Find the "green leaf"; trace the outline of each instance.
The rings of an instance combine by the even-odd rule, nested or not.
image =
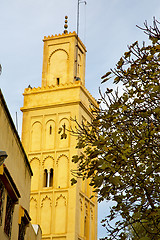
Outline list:
[[[122,66],[124,62],[123,58],[120,58],[119,62],[117,64],[117,69],[120,69]]]
[[[120,95],[117,90],[113,92],[108,85],[105,93],[100,92],[100,98],[101,106],[93,108],[90,125],[88,129],[82,125],[77,124],[77,130],[78,142],[77,147],[79,151],[85,154],[81,157],[80,156],[73,157],[73,162],[78,163],[74,168],[78,168],[76,176],[84,179],[89,178],[91,181],[91,185],[97,194],[99,201],[105,200],[107,201],[111,200],[114,205],[110,207],[110,214],[105,218],[104,222],[109,234],[108,239],[113,240],[115,235],[119,239],[127,239],[130,235],[130,239],[149,240],[156,237],[152,233],[157,231],[155,223],[159,221],[160,215],[159,208],[160,204],[159,191],[160,187],[159,168],[159,156],[160,148],[159,144],[160,108],[159,88],[160,70],[159,66],[160,60],[160,47],[159,40],[154,37],[155,30],[159,33],[158,24],[155,20],[152,28],[146,28],[147,24],[145,26],[146,33],[150,36],[152,41],[150,45],[141,47],[137,41],[128,47],[129,48],[120,59],[113,70],[105,74],[102,78],[103,82],[107,81],[110,77],[112,72],[114,84],[120,83],[124,92]],[[133,226],[139,235],[139,238],[134,234],[129,225],[134,220]],[[128,229],[129,235],[127,237],[127,232],[119,231],[119,229]],[[113,219],[113,225],[110,223]],[[117,220],[119,221],[116,225]]]
[[[112,73],[110,71],[108,72],[104,75],[100,78],[103,79],[110,75]]]
[[[105,78],[102,82],[101,80],[101,84],[109,80],[111,77],[107,77],[109,78]]]
[[[120,80],[120,77],[116,76],[118,77],[115,77],[114,82],[115,83],[117,84]]]
[[[114,90],[112,89],[107,88],[106,94],[107,92],[107,94],[112,92]]]
[[[130,57],[131,53],[130,50],[129,52],[125,52],[124,54],[125,58],[126,58]]]
[[[80,160],[79,159],[78,155],[74,155],[73,157],[72,155],[72,162],[76,163]]]
[[[71,185],[73,185],[77,183],[77,180],[74,178],[72,178],[71,181]]]
[[[62,128],[60,126],[58,133],[59,135],[62,131]]]

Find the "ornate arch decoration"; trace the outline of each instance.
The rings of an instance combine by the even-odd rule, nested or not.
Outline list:
[[[46,126],[48,123],[49,122],[54,122],[55,124],[55,120],[51,119],[50,119],[46,121],[45,124]]]
[[[69,123],[69,119],[65,117],[61,118],[63,119],[60,119],[59,123],[63,121],[63,120],[67,120]]]
[[[33,122],[33,124],[31,126],[32,128],[34,124],[39,123],[40,123],[41,127],[42,125],[43,124],[39,121],[37,121]]]
[[[61,128],[61,122],[65,121],[68,122],[68,127],[70,127],[70,122],[68,118],[64,117],[58,121],[60,122],[58,123]]]
[[[43,203],[47,198],[50,202],[50,207],[52,207],[52,202],[51,198],[46,195],[42,200],[41,203],[41,208],[43,207]]]
[[[65,207],[67,204],[67,202],[66,197],[61,194],[57,197],[55,204],[55,208],[58,204],[58,200],[61,198],[63,198],[65,202]]]
[[[82,212],[83,208],[83,205],[82,198],[79,199],[80,203],[80,209]]]
[[[88,216],[88,205],[86,201],[85,204],[85,215]]]
[[[51,158],[53,160],[53,164],[54,164],[54,160],[53,156],[49,155],[47,156],[43,159],[42,163],[43,169],[44,167],[44,163],[47,158]]]
[[[93,207],[90,207],[91,219],[92,221],[93,219]]]
[[[55,131],[55,126],[56,126],[56,123],[55,120],[52,119],[50,119],[45,122],[45,132],[47,134],[47,126],[48,124],[50,125],[49,127],[51,127],[51,130],[53,126],[54,130],[53,131]],[[51,131],[52,131],[52,130]]]
[[[30,165],[33,160],[38,160],[40,164],[40,159],[37,157],[33,157],[30,161]]]
[[[35,202],[35,206],[37,209],[37,199],[32,196],[30,199],[30,203],[32,200]]]
[[[66,157],[68,161],[69,164],[69,159],[67,155],[63,154],[62,154],[57,158],[56,163],[58,166],[58,162],[61,157]]]
[[[59,48],[59,49],[54,50],[50,55],[48,59],[48,63],[50,64],[50,60],[53,54],[58,51],[62,51],[66,53],[67,55],[67,60],[69,60],[69,55],[67,51],[63,49]]]

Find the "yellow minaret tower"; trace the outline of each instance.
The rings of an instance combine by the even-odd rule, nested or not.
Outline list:
[[[85,87],[85,66],[86,48],[75,32],[69,34],[66,29],[63,34],[59,35],[44,37],[44,50],[42,80],[42,86],[37,88],[28,87],[24,92],[24,105],[21,109],[23,113],[22,138],[22,142],[27,153],[33,172],[33,176],[31,186],[30,213],[33,224],[38,224],[42,227],[43,240],[97,240],[97,202],[96,198],[89,198],[92,194],[92,190],[87,181],[78,180],[78,184],[71,186],[70,178],[72,178],[71,169],[75,169],[76,165],[71,160],[73,155],[77,154],[78,150],[75,148],[77,139],[66,130],[73,126],[73,122],[69,119],[76,117],[79,122],[83,121],[90,121],[92,117],[89,107],[90,103],[97,105],[96,101],[90,94]],[[62,129],[61,133],[57,134],[60,127]],[[65,21],[67,22],[67,16]]]

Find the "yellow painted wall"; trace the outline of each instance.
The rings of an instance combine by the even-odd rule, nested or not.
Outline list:
[[[73,155],[78,153],[76,147],[76,138],[63,128],[64,124],[66,129],[70,129],[74,124],[70,119],[76,117],[80,123],[84,117],[89,122],[92,116],[89,110],[90,100],[93,104],[97,105],[96,101],[90,94],[85,87],[85,58],[86,50],[82,42],[78,39],[78,46],[79,62],[77,75],[81,80],[75,82],[75,65],[77,37],[75,33],[70,33],[44,38],[44,50],[43,63],[42,86],[36,89],[27,88],[24,92],[24,104],[21,109],[23,113],[22,141],[26,151],[34,174],[31,189],[30,212],[33,223],[41,225],[42,229],[43,239],[66,240],[97,240],[97,204],[96,199],[90,199],[91,191],[88,182],[82,184],[79,180],[77,185],[71,187],[71,169],[75,169],[76,165],[71,160]],[[46,175],[52,171],[53,179],[49,186],[46,186]],[[58,134],[59,128],[62,128],[62,132]]]
[[[29,213],[31,182],[31,175],[32,173],[30,168],[29,163],[25,154],[19,138],[17,134],[12,120],[3,97],[0,90],[0,150],[6,151],[8,156],[4,163],[10,175],[14,182],[14,183],[20,194],[20,197],[14,207],[13,216],[12,221],[11,240],[15,240],[18,239],[20,215],[19,212],[21,207]],[[7,240],[8,236],[4,232],[5,217],[6,211],[7,194],[7,190],[5,190],[5,199],[3,203],[3,210],[2,225],[0,225],[0,239]],[[38,239],[34,232],[31,225],[27,228],[27,233],[24,240],[41,240],[41,234],[38,235]],[[29,237],[29,235],[32,236],[33,237]]]

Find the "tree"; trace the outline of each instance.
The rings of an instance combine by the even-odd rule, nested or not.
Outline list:
[[[98,194],[98,201],[111,201],[115,204],[110,208],[110,213],[102,222],[109,236],[103,239],[128,239],[155,240],[160,239],[160,176],[159,145],[160,141],[159,137],[160,123],[160,87],[159,83],[160,75],[160,31],[158,28],[159,22],[153,19],[153,27],[148,27],[147,22],[144,23],[144,28],[140,28],[146,33],[150,40],[150,44],[146,46],[144,42],[141,48],[137,41],[128,47],[128,51],[122,56],[116,65],[116,67],[102,77],[102,83],[108,81],[111,77],[114,78],[114,84],[122,83],[124,87],[124,93],[119,97],[118,90],[114,91],[107,88],[105,93],[100,92],[99,108],[92,106],[93,120],[87,124],[79,124],[75,118],[77,126],[76,130],[72,130],[78,139],[77,148],[81,150],[81,154],[73,156],[72,161],[78,164],[78,169],[73,172],[74,176],[79,177],[90,179],[90,184]],[[137,226],[143,228],[143,235],[139,235]],[[75,177],[72,180],[72,184],[76,183]]]

